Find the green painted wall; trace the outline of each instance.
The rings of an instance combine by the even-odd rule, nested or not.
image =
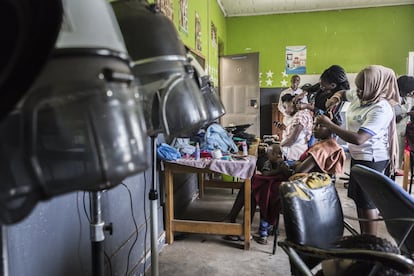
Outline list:
[[[188,0],[188,9],[187,13],[188,23],[188,27],[187,31],[181,28],[179,23],[180,21],[180,0],[173,0],[174,12],[173,22],[184,44],[195,52],[200,56],[205,59],[205,69],[212,78],[215,84],[218,85],[218,73],[219,45],[221,45],[223,50],[221,52],[223,55],[226,44],[226,20],[216,0]],[[195,21],[196,13],[198,14],[201,24],[201,38],[202,44],[201,51],[196,49],[195,36]],[[213,46],[211,38],[211,22],[216,27],[216,31],[219,44],[216,48]],[[155,3],[155,0],[150,0],[149,3]]]
[[[344,67],[347,72],[357,72],[367,65],[374,64],[380,64],[394,69],[397,74],[406,74],[406,60],[409,51],[414,51],[414,5],[406,5],[404,6],[358,9],[335,11],[244,17],[234,17],[226,18],[227,30],[227,37],[225,51],[226,55],[250,52],[260,52],[260,69],[262,73],[262,86],[266,85],[265,79],[267,70],[274,72],[273,81],[273,87],[280,87],[285,64],[285,46],[307,45],[307,74],[319,74],[332,64],[338,64]]]
[[[409,51],[414,51],[414,5],[333,11],[289,14],[225,18],[222,13],[216,0],[188,0],[188,33],[179,28],[179,10],[180,0],[174,0],[174,23],[184,44],[195,50],[195,14],[200,15],[202,39],[202,50],[196,52],[206,60],[206,70],[212,76],[214,83],[218,85],[218,56],[254,52],[260,52],[261,87],[281,87],[281,80],[289,80],[289,77],[283,77],[282,73],[285,65],[285,46],[307,45],[307,74],[321,74],[323,70],[333,64],[338,64],[344,67],[347,72],[356,73],[364,67],[371,64],[380,64],[392,68],[400,75],[406,73],[406,60]],[[214,48],[211,42],[211,22],[216,26],[219,45]],[[271,86],[266,86],[267,71],[273,72],[273,82]]]

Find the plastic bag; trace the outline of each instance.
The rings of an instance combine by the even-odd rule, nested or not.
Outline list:
[[[157,148],[157,157],[162,160],[168,161],[172,161],[181,158],[181,155],[179,151],[175,148],[165,143],[161,143]]]
[[[234,152],[238,152],[238,148],[228,133],[221,125],[217,124],[212,124],[207,128],[205,136],[205,143],[204,148],[208,149],[209,150],[213,150],[216,148],[220,149],[223,153]]]

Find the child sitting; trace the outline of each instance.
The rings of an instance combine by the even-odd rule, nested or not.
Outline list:
[[[276,210],[279,203],[274,193],[278,193],[278,185],[283,181],[287,181],[290,176],[294,173],[321,172],[334,175],[342,172],[342,168],[345,158],[345,154],[342,148],[335,139],[331,130],[319,124],[315,124],[313,132],[318,141],[302,155],[300,161],[296,162],[292,167],[287,166],[286,162],[283,160],[280,145],[278,144],[271,145],[267,153],[268,160],[264,162],[263,167],[258,168],[258,173],[252,177],[252,194],[251,215],[252,221],[254,216],[256,201],[259,205],[261,214],[261,225],[259,228],[260,237],[256,241],[263,244],[267,243],[267,237],[269,233],[270,226],[277,220],[278,215]],[[238,215],[244,204],[243,198],[244,190],[242,186],[238,194],[231,210],[226,219],[234,223]],[[274,176],[269,179],[262,179],[261,175],[266,176]],[[270,199],[264,203],[262,198]]]
[[[257,168],[257,174],[262,174],[266,176],[282,175],[286,177],[289,177],[292,173],[290,168],[286,162],[284,161],[282,151],[280,145],[280,143],[276,143],[269,146],[266,151],[267,161],[263,162],[263,166]]]
[[[267,159],[264,163],[262,167],[258,167],[256,174],[261,174],[265,176],[278,176],[286,179],[292,174],[292,170],[283,158],[283,154],[279,143],[276,143],[269,146],[266,153]],[[267,244],[267,237],[272,230],[272,225],[264,219],[263,219],[261,214],[259,229],[259,233],[260,237],[256,239],[257,242],[263,244]],[[252,202],[252,206],[257,204],[253,203]]]

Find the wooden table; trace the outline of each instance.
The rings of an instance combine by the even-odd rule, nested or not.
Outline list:
[[[405,150],[404,151],[404,160],[403,164],[404,168],[403,181],[403,189],[406,191],[408,191],[408,186],[410,170],[411,166],[410,161],[410,155],[409,151]]]
[[[165,214],[166,242],[171,245],[174,241],[174,232],[200,233],[207,234],[232,235],[244,235],[244,249],[249,251],[250,245],[250,233],[251,223],[250,219],[251,199],[251,182],[250,177],[243,179],[242,182],[206,181],[204,179],[204,174],[218,172],[210,170],[207,166],[206,168],[201,168],[174,163],[168,162],[164,162],[165,172],[165,189],[166,193],[165,206]],[[244,206],[243,223],[233,223],[206,221],[187,220],[175,219],[174,217],[173,174],[177,173],[198,173],[199,186],[201,194],[205,186],[224,188],[232,188],[239,189],[243,184],[245,189],[244,198]],[[246,166],[251,166],[252,162],[255,164],[256,158],[252,157],[255,159],[250,162],[246,162]]]

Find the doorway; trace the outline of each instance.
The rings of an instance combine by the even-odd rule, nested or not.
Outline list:
[[[259,75],[259,53],[250,53],[248,54],[243,54],[220,57],[219,62],[220,70],[219,78],[220,96],[226,110],[226,114],[221,119],[221,124],[225,127],[232,125],[236,125],[253,124],[245,131],[258,137],[260,136],[260,118]]]

